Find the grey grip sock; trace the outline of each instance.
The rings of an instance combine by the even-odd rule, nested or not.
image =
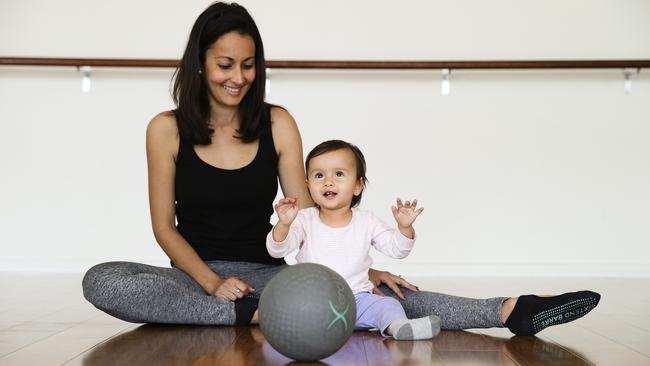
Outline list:
[[[393,322],[388,328],[388,333],[398,340],[419,340],[432,338],[439,334],[441,321],[439,317],[435,315],[429,315],[431,316],[414,319],[399,319]]]

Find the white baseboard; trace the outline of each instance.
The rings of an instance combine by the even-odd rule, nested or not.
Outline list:
[[[386,270],[403,275],[429,277],[618,277],[641,278],[650,277],[650,262],[592,262],[570,263],[480,263],[437,263],[433,262],[425,263],[375,262],[374,266],[378,269]]]
[[[398,261],[384,262],[374,262],[373,268],[407,276],[428,277],[619,277],[642,278],[650,277],[650,262],[593,262],[571,263],[466,263],[433,262],[411,263]],[[97,263],[109,261],[110,260],[58,261],[13,260],[0,259],[0,272],[20,272],[27,273],[31,272],[60,273],[82,273]],[[158,266],[169,267],[169,261],[164,259],[134,259],[132,261]]]

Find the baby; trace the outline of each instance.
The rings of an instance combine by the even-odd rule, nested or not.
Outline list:
[[[368,278],[368,270],[372,262],[369,252],[371,246],[392,258],[405,258],[414,246],[415,232],[412,225],[424,208],[417,208],[417,200],[403,202],[398,198],[392,212],[397,224],[397,229],[388,226],[370,212],[355,208],[360,202],[366,181],[364,156],[356,146],[340,140],[330,140],[317,145],[306,157],[307,181],[311,197],[317,206],[300,210],[295,198],[288,197],[280,200],[275,206],[279,221],[267,236],[266,247],[272,257],[282,258],[298,248],[297,261],[323,264],[338,272],[347,282],[355,295],[357,311],[356,329],[379,329],[382,335],[400,340],[415,340],[432,338],[440,332],[440,318],[434,315],[416,319],[408,319],[400,303],[396,299],[372,294],[373,285]]]

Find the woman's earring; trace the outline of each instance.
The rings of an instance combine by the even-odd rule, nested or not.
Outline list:
[[[203,73],[201,69],[199,69],[198,72],[201,76]]]

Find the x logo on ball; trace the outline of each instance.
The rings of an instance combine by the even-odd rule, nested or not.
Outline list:
[[[344,311],[340,313],[336,310],[331,301],[329,301],[329,304],[332,311],[335,315],[336,317],[332,320],[327,329],[328,329],[338,320],[339,320],[343,321],[345,329],[346,330],[348,329],[348,325],[347,320],[344,316],[348,312],[349,308],[349,304]]]

